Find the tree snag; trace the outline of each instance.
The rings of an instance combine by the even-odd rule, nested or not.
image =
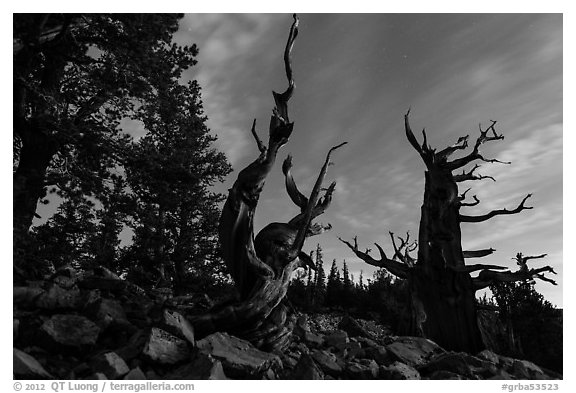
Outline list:
[[[536,257],[524,257],[520,253],[516,258],[521,270],[513,272],[502,266],[481,264],[465,265],[465,258],[478,258],[493,254],[494,248],[470,251],[462,250],[460,223],[480,223],[498,215],[510,215],[532,208],[524,205],[531,194],[527,195],[516,208],[495,210],[479,216],[460,215],[460,208],[479,205],[480,201],[475,195],[472,202],[465,202],[467,190],[458,195],[458,182],[487,179],[496,180],[492,177],[478,175],[473,172],[480,167],[476,164],[472,169],[455,175],[453,171],[460,169],[475,161],[509,164],[495,159],[487,159],[479,151],[480,145],[490,141],[501,140],[505,137],[496,133],[494,120],[484,131],[480,126],[480,132],[470,153],[460,158],[448,160],[453,153],[468,148],[469,136],[460,137],[454,144],[438,152],[427,144],[426,131],[422,131],[424,143],[420,144],[410,128],[409,111],[405,116],[405,131],[408,141],[419,154],[426,165],[424,201],[422,206],[418,240],[418,254],[416,259],[408,254],[416,248],[410,245],[408,237],[397,247],[391,232],[394,255],[389,259],[378,244],[381,260],[375,260],[366,253],[359,251],[356,239],[353,244],[341,239],[360,258],[372,265],[384,268],[399,278],[408,280],[411,296],[411,322],[407,333],[421,335],[431,339],[447,349],[475,353],[484,348],[477,320],[475,292],[497,282],[530,280],[536,278],[556,284],[541,273],[548,272],[555,273],[550,266],[537,269],[528,269],[525,261]],[[479,272],[475,278],[469,274]]]
[[[284,54],[285,69],[289,85],[283,94],[273,92],[275,104],[269,127],[269,139],[267,147],[258,137],[255,120],[251,130],[260,153],[259,157],[240,172],[228,196],[220,219],[219,232],[223,258],[237,288],[239,299],[236,303],[218,308],[207,314],[191,319],[198,337],[217,331],[225,331],[250,341],[258,348],[271,351],[282,351],[288,344],[294,322],[289,306],[284,299],[287,291],[292,273],[298,268],[307,266],[315,270],[314,262],[302,249],[305,238],[329,229],[330,225],[312,224],[312,220],[323,213],[331,203],[335,181],[325,190],[321,188],[329,165],[332,152],[341,147],[344,143],[330,149],[309,197],[304,196],[298,189],[291,173],[292,159],[289,155],[285,160],[282,167],[287,191],[291,199],[300,208],[301,212],[287,223],[271,223],[261,230],[254,239],[253,220],[256,207],[267,176],[273,167],[279,149],[286,144],[293,130],[293,126],[288,117],[288,102],[295,88],[292,72],[290,55],[298,30],[298,19],[295,14]]]

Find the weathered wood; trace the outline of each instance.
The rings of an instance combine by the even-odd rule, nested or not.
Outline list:
[[[290,171],[292,164],[290,155],[284,162],[283,169],[287,191],[292,200],[302,211],[287,223],[272,223],[264,227],[254,238],[253,221],[256,207],[267,176],[275,163],[279,149],[286,144],[293,130],[293,125],[288,118],[288,101],[294,92],[295,84],[293,78],[290,55],[298,30],[298,19],[294,14],[294,22],[291,27],[284,55],[288,87],[283,94],[274,93],[275,106],[270,122],[268,146],[264,145],[257,134],[254,121],[252,129],[260,154],[258,158],[241,171],[229,192],[220,220],[219,229],[222,254],[239,294],[239,301],[206,314],[191,319],[197,336],[201,337],[217,331],[225,331],[247,340],[261,349],[282,351],[287,345],[294,321],[284,300],[294,270],[306,266],[315,267],[311,260],[302,250],[305,238],[320,232],[330,227],[313,224],[312,220],[326,210],[330,203],[334,189],[335,182],[321,195],[322,186],[330,161],[331,153],[344,144],[333,147],[328,153],[309,198],[305,197],[298,189]]]

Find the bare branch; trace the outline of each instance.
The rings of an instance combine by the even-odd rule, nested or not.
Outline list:
[[[423,153],[422,149],[412,131],[410,126],[409,119],[410,108],[404,116],[405,120],[405,131],[407,138],[410,143],[419,154],[422,155]]]
[[[470,207],[478,205],[480,202],[476,195],[473,196],[474,202],[464,203],[466,202],[459,202],[459,206],[462,207]]]
[[[446,159],[457,150],[462,150],[468,147],[468,143],[469,135],[465,135],[467,136],[460,137],[457,141],[457,142],[450,146],[437,153],[436,154],[436,155],[439,159],[444,160]]]
[[[483,130],[479,124],[480,136],[476,140],[473,150],[466,156],[447,163],[446,167],[451,170],[457,169],[462,167],[475,160],[479,159],[486,162],[490,162],[509,163],[493,159],[485,159],[479,152],[479,147],[484,143],[489,141],[505,139],[503,135],[498,135],[495,130],[496,121],[491,120],[491,125],[487,129]],[[489,131],[492,131],[492,136],[487,135]]]
[[[299,191],[297,186],[294,180],[291,172],[292,164],[292,156],[288,155],[284,161],[282,166],[282,170],[285,176],[285,183],[286,189],[291,199],[296,205],[300,207],[302,212],[305,210],[308,205],[308,198]]]
[[[333,151],[334,151],[348,143],[344,142],[330,149],[326,157],[324,164],[321,169],[308,201],[308,205],[303,213],[304,215],[302,224],[296,236],[292,249],[292,251],[301,251],[307,232],[314,214],[315,209],[317,205],[323,181],[326,175],[328,167],[330,163],[330,157]],[[334,186],[332,186],[333,191]]]
[[[475,289],[482,289],[499,282],[513,282],[530,280],[536,278],[552,283],[554,285],[558,285],[555,281],[544,276],[542,273],[549,272],[553,274],[557,274],[550,265],[538,269],[522,270],[514,272],[497,272],[490,270],[485,270],[481,271],[477,278],[473,278],[473,281]]]
[[[487,269],[502,270],[506,270],[507,268],[503,266],[496,265],[476,264],[472,264],[474,265],[456,266],[451,266],[450,268],[455,271],[469,273],[481,270]]]
[[[276,104],[277,114],[285,123],[289,123],[287,103],[291,96],[295,87],[291,63],[291,53],[296,38],[298,34],[298,28],[299,20],[296,14],[293,14],[294,21],[291,27],[284,54],[284,61],[286,73],[289,85],[285,92],[281,94],[273,92],[273,94]]]
[[[463,174],[455,175],[453,177],[454,181],[457,182],[461,182],[469,180],[477,180],[490,179],[494,181],[495,183],[496,179],[491,176],[476,175],[475,176],[474,171],[480,167],[477,163],[468,173],[464,169],[462,173]]]
[[[492,248],[488,248],[490,249],[477,250],[467,251],[463,251],[463,257],[466,258],[479,258],[487,256],[491,254],[496,250]]]
[[[387,270],[391,273],[400,278],[408,278],[408,267],[400,262],[387,258],[382,248],[376,243],[375,244],[379,251],[381,256],[381,260],[376,260],[370,256],[366,253],[361,251],[358,248],[357,239],[355,236],[354,241],[354,245],[347,241],[340,238],[338,239],[348,246],[356,255],[358,257],[363,260],[367,263],[374,266],[383,268]]]
[[[255,128],[256,126],[256,119],[254,119],[253,122],[251,129],[251,132],[255,139],[257,146],[259,150],[263,155],[265,154],[267,149],[266,147],[259,137],[257,133]]]
[[[494,210],[484,215],[478,216],[473,216],[459,215],[460,222],[467,222],[476,223],[485,221],[495,216],[499,215],[503,215],[516,214],[524,210],[531,209],[534,207],[528,207],[524,206],[524,204],[528,198],[532,196],[532,194],[528,194],[516,208],[512,210],[502,209],[498,210]]]

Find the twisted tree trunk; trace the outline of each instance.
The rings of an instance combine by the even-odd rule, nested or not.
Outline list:
[[[191,319],[197,335],[201,337],[214,331],[225,331],[250,341],[259,348],[272,351],[282,351],[288,344],[294,321],[290,308],[284,300],[293,271],[299,267],[314,266],[309,256],[302,251],[305,238],[328,228],[317,224],[312,225],[312,219],[324,212],[330,203],[335,184],[334,182],[320,198],[321,187],[328,168],[331,152],[342,145],[336,146],[330,150],[309,198],[300,193],[291,174],[291,156],[284,161],[283,170],[289,195],[302,211],[288,223],[274,223],[267,225],[254,239],[253,228],[254,213],[266,178],[275,163],[279,149],[287,143],[294,125],[289,121],[287,104],[295,87],[292,75],[290,53],[297,34],[298,20],[295,14],[284,54],[284,60],[289,86],[283,94],[274,93],[275,106],[270,123],[268,146],[264,145],[257,135],[254,123],[251,128],[261,155],[239,173],[236,181],[230,190],[220,219],[219,232],[223,258],[233,279],[239,295],[239,302],[218,308],[207,314]]]
[[[466,265],[465,258],[476,258],[490,255],[495,249],[462,251],[460,224],[464,222],[482,222],[498,215],[515,214],[532,207],[523,206],[529,195],[514,209],[495,210],[480,216],[469,216],[460,214],[460,207],[476,206],[480,201],[474,196],[474,202],[465,202],[467,190],[459,196],[457,183],[470,180],[479,180],[491,177],[476,175],[477,164],[469,171],[454,175],[453,171],[477,160],[488,162],[501,162],[497,160],[483,158],[478,149],[484,142],[503,139],[495,130],[495,121],[485,130],[481,129],[472,151],[466,156],[449,161],[449,157],[457,151],[468,148],[468,136],[462,137],[454,144],[438,152],[428,145],[425,130],[423,134],[424,142],[420,145],[411,130],[407,113],[405,117],[405,132],[410,143],[420,155],[426,166],[424,199],[421,211],[418,243],[418,256],[415,260],[408,253],[414,250],[407,237],[398,248],[391,233],[395,252],[390,260],[377,243],[381,256],[381,260],[375,260],[366,253],[359,251],[357,241],[352,244],[341,239],[346,244],[362,259],[372,265],[384,268],[398,277],[408,280],[411,296],[411,322],[408,333],[430,338],[447,349],[475,353],[483,349],[484,345],[478,325],[475,297],[476,291],[498,281],[521,281],[536,277],[555,284],[555,282],[543,276],[543,272],[554,272],[550,266],[537,269],[527,269],[526,260],[535,257],[518,257],[521,269],[515,272],[505,271],[506,267],[480,264]],[[471,277],[471,273],[480,271],[477,277]]]

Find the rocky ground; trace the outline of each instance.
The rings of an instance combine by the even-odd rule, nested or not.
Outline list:
[[[561,379],[562,375],[543,369],[531,362],[501,356],[487,350],[474,355],[446,351],[428,339],[392,335],[390,331],[372,321],[356,320],[346,315],[324,314],[300,316],[294,331],[294,340],[286,352],[280,355],[260,351],[242,339],[220,332],[196,341],[192,327],[182,315],[194,309],[202,310],[210,305],[203,296],[176,298],[161,290],[149,294],[102,268],[80,274],[71,268],[64,268],[45,281],[21,281],[14,285],[14,329],[13,370],[15,378],[30,379],[188,379],[496,379]]]

